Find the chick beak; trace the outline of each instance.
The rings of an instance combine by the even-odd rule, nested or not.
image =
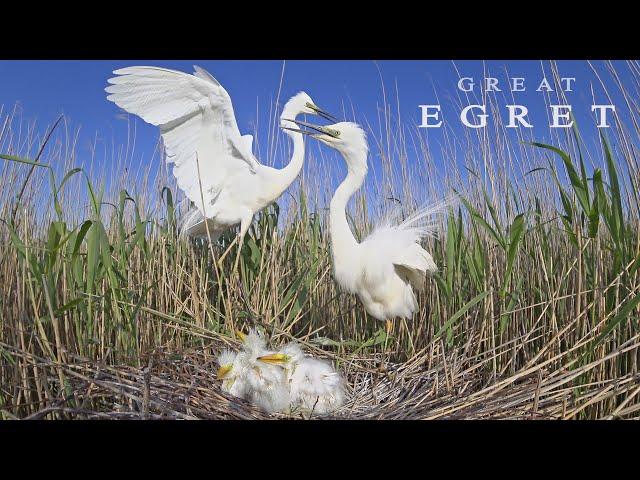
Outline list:
[[[231,371],[232,367],[231,365],[225,365],[227,366],[223,366],[218,369],[216,375],[218,379],[224,379],[228,374]]]
[[[318,115],[326,120],[336,123],[337,122],[337,118],[329,113],[324,111],[314,104],[312,103],[306,103],[307,107],[312,110]]]
[[[259,357],[258,356],[257,360],[266,363],[270,364],[281,365],[289,361],[290,359],[289,355],[278,353],[268,355]]]
[[[246,336],[242,331],[238,330],[235,331],[237,337],[243,342],[245,341],[246,337]]]

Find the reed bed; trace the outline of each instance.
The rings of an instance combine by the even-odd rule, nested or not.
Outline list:
[[[230,231],[214,245],[179,238],[177,224],[186,206],[158,154],[140,170],[132,142],[78,159],[77,135],[66,119],[43,130],[26,120],[17,108],[0,108],[0,305],[0,417],[5,418],[276,418],[221,392],[214,373],[215,354],[222,347],[236,344],[234,330],[260,326],[277,346],[295,337],[313,354],[332,359],[349,382],[349,402],[331,418],[404,419],[462,418],[581,419],[640,417],[640,328],[639,274],[640,258],[637,92],[640,70],[636,61],[625,63],[633,82],[614,84],[627,101],[610,129],[589,147],[576,130],[553,132],[545,144],[521,131],[509,132],[493,121],[487,129],[462,136],[448,135],[444,145],[431,145],[425,132],[402,120],[384,91],[376,128],[346,109],[342,115],[368,127],[372,160],[382,167],[371,171],[365,187],[350,204],[353,229],[361,239],[379,217],[393,207],[400,218],[424,202],[457,190],[460,201],[439,219],[439,233],[426,244],[441,270],[430,280],[414,320],[395,322],[391,331],[367,316],[357,299],[338,290],[331,276],[326,205],[343,172],[339,158],[310,147],[301,179],[277,202],[258,215],[242,250],[238,274],[231,274],[235,250],[219,265],[216,259],[234,238]],[[267,164],[289,157],[288,143],[275,128],[278,98],[269,130]],[[595,73],[618,78],[612,63],[594,64]],[[548,65],[548,78],[560,78],[554,62]],[[497,98],[487,95],[486,101],[498,116]]]

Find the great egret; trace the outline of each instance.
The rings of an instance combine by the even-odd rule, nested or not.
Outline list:
[[[370,235],[359,243],[354,236],[347,222],[345,209],[350,198],[361,186],[367,173],[368,146],[365,133],[356,123],[342,122],[322,127],[304,122],[296,121],[302,127],[307,127],[312,130],[298,130],[317,139],[341,153],[348,167],[348,174],[336,191],[330,203],[330,234],[334,276],[340,286],[359,297],[368,313],[376,319],[389,321],[396,318],[410,318],[419,306],[413,289],[420,291],[425,289],[425,276],[438,270],[433,258],[419,243],[421,239],[433,233],[433,225],[420,225],[420,221],[438,212],[448,205],[447,201],[421,209],[399,224],[386,221],[378,225]]]
[[[145,66],[134,66],[113,71],[117,76],[107,80],[111,84],[104,90],[111,95],[106,98],[126,111],[139,116],[145,121],[160,128],[168,163],[173,163],[178,185],[197,208],[185,221],[183,229],[189,235],[204,235],[208,230],[214,239],[225,229],[240,223],[239,249],[255,214],[278,198],[297,176],[302,168],[304,156],[304,141],[302,135],[287,131],[293,140],[293,155],[287,167],[277,169],[261,164],[252,153],[253,136],[240,134],[229,94],[213,76],[201,67],[194,66],[194,75],[164,68]],[[319,115],[327,119],[335,119],[315,105],[308,94],[300,92],[287,102],[281,116],[281,127],[294,126],[289,120],[300,114]]]
[[[298,344],[292,343],[286,345],[278,352],[258,357],[259,361],[269,364],[280,365],[284,368],[289,388],[291,407],[300,407],[307,411],[323,414],[330,413],[343,405],[345,399],[344,382],[341,377],[328,362],[305,356]]]

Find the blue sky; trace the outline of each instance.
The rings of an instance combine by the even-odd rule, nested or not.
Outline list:
[[[19,101],[25,119],[36,121],[42,131],[61,113],[65,114],[73,126],[81,126],[79,157],[89,152],[88,146],[97,135],[110,145],[126,143],[127,125],[118,108],[106,99],[104,88],[113,70],[124,66],[149,64],[191,72],[192,63],[198,64],[209,70],[224,86],[231,95],[241,133],[253,133],[257,121],[259,138],[266,142],[269,108],[277,94],[283,68],[283,61],[218,61],[212,60],[174,61],[142,59],[138,60],[88,61],[0,61],[0,104],[7,109]],[[280,106],[292,95],[301,90],[308,92],[319,106],[343,119],[344,108],[351,112],[351,104],[357,113],[357,121],[367,117],[375,131],[382,97],[382,81],[385,86],[387,98],[395,107],[397,86],[403,121],[408,125],[420,123],[420,104],[441,104],[444,123],[455,132],[463,132],[458,110],[451,101],[461,94],[456,87],[459,76],[475,78],[475,97],[480,97],[479,85],[487,72],[499,78],[499,85],[510,99],[506,70],[511,77],[525,77],[526,91],[514,93],[516,103],[525,104],[529,109],[529,121],[534,124],[533,135],[539,141],[549,141],[548,121],[542,93],[535,91],[543,76],[541,63],[533,61],[503,61],[477,61],[289,61],[285,63]],[[562,61],[558,63],[561,76],[577,77],[574,92],[566,93],[585,137],[596,138],[591,110],[591,84],[595,89],[596,103],[608,103],[586,61]],[[136,155],[140,162],[149,161],[158,139],[157,129],[137,119]],[[431,129],[428,133],[429,142],[436,144],[442,139],[442,129]],[[629,69],[624,62],[617,62],[618,71],[624,82],[630,79]],[[612,82],[602,63],[595,62],[595,66],[611,87]],[[625,105],[618,96],[614,99],[621,111]],[[543,63],[547,78],[551,79],[549,64]],[[276,165],[281,164],[286,158],[276,158]],[[266,152],[266,145],[260,144],[260,152]]]

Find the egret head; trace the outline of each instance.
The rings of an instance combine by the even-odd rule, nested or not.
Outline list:
[[[229,350],[224,350],[218,355],[217,360],[219,367],[217,371],[217,378],[223,380],[229,378],[232,374],[234,362],[235,362],[237,355],[236,353]]]
[[[308,130],[300,130],[304,133],[339,151],[345,158],[350,167],[366,167],[366,158],[368,151],[368,145],[365,132],[358,124],[351,122],[341,122],[325,126],[316,125],[301,121],[296,120],[295,123],[300,127],[307,127]]]
[[[330,121],[334,121],[337,119],[318,107],[306,92],[300,92],[293,96],[284,106],[281,117],[281,127],[282,127],[290,130],[296,126],[292,123],[298,115],[304,114],[313,115],[318,115]]]

